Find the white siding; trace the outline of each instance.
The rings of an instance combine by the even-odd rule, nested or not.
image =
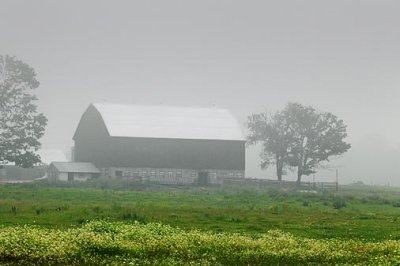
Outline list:
[[[74,173],[74,181],[86,181],[90,179],[91,179],[91,173]]]
[[[59,174],[58,180],[63,181],[68,181],[68,173],[62,173],[64,172],[60,173]]]
[[[222,184],[224,178],[244,178],[244,170],[224,170],[206,169],[202,170],[188,169],[155,168],[122,168],[112,167],[110,168],[103,168],[102,173],[107,176],[112,177],[127,179],[134,179],[144,181],[148,181],[155,182],[163,184],[193,184],[197,183],[198,175],[199,172],[208,172],[208,183],[213,184]],[[120,171],[122,174],[121,178],[115,175],[116,171]]]

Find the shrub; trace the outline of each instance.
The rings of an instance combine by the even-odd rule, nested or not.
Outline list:
[[[345,200],[342,198],[335,198],[333,202],[333,205],[334,209],[341,209],[346,206]]]
[[[400,201],[396,201],[398,202],[393,202],[392,206],[395,207],[400,207]]]

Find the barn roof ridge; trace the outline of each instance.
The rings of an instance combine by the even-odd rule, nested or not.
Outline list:
[[[113,103],[90,103],[100,114],[111,137],[127,137],[160,138],[185,139],[224,140],[230,140],[245,141],[241,128],[237,120],[228,109],[215,107],[196,107],[169,105],[119,104]]]
[[[161,104],[153,104],[137,103],[133,103],[113,102],[92,102],[91,104],[95,106],[98,105],[106,105],[125,106],[129,106],[150,107],[163,107],[167,108],[188,109],[201,109],[216,110],[220,110],[229,111],[228,108],[217,106],[208,106],[210,107],[204,106],[189,106],[185,105],[169,104],[159,103]]]

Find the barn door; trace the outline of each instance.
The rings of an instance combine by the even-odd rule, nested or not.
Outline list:
[[[68,181],[74,181],[74,173],[69,172],[68,175]]]
[[[198,175],[198,184],[201,185],[207,185],[209,182],[209,173],[207,172],[199,172]]]

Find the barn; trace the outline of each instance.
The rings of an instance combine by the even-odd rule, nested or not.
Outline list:
[[[240,125],[228,110],[213,108],[194,108],[190,107],[133,105],[99,103],[97,104],[90,104],[82,116],[73,137],[75,143],[74,152],[74,161],[79,162],[91,162],[102,171],[103,175],[113,177],[122,177],[166,183],[222,183],[223,178],[243,178],[245,169],[245,140]]]

